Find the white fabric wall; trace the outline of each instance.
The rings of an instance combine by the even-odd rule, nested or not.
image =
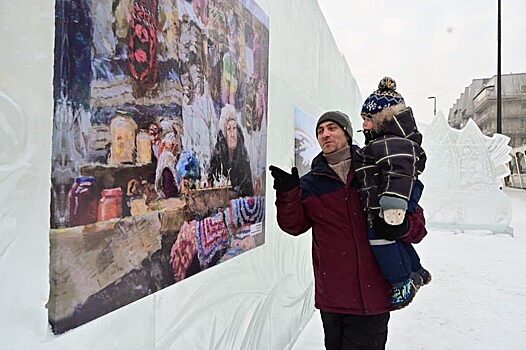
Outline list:
[[[266,243],[260,247],[59,336],[53,335],[48,327],[46,303],[48,298],[50,167],[53,102],[52,93],[54,18],[54,0],[49,0],[0,1],[0,35],[2,42],[0,61],[0,279],[0,349],[281,349],[290,347],[313,312],[310,233],[298,238],[290,237],[280,232],[275,222],[274,196],[270,175],[267,179],[267,222]],[[260,4],[270,17],[270,69],[268,162],[288,168],[292,165],[294,145],[294,106],[299,107],[314,116],[328,109],[339,109],[351,114],[355,128],[361,123],[357,112],[361,97],[344,58],[337,48],[326,23],[315,0],[261,0]]]

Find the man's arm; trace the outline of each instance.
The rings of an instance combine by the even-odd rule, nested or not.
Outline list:
[[[310,219],[304,209],[301,199],[301,190],[299,186],[287,192],[278,192],[276,200],[277,216],[277,221],[280,228],[287,233],[294,235],[299,235],[311,228],[312,224]]]
[[[271,175],[274,179],[274,188],[276,191],[276,197],[277,219],[279,227],[284,231],[292,235],[298,235],[305,232],[312,226],[311,221],[304,209],[301,199],[301,191],[299,177],[297,168],[293,167],[290,174],[275,166],[270,166]]]
[[[409,227],[407,233],[400,238],[403,241],[409,243],[418,243],[427,235],[427,231],[425,227],[426,223],[423,210],[419,205],[417,207],[414,213],[407,213],[407,218],[409,223]]]

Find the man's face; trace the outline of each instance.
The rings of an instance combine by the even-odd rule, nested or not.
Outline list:
[[[337,151],[348,146],[347,135],[345,131],[336,123],[332,121],[327,121],[320,124],[317,129],[317,139],[320,146],[324,154],[329,154]]]

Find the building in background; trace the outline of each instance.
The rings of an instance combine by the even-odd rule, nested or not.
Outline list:
[[[470,118],[474,119],[474,104],[473,99],[481,90],[490,79],[474,79],[470,85],[466,87],[457,100],[453,106],[449,111],[448,122],[451,127],[458,129],[460,129],[465,126],[467,122]]]
[[[448,122],[451,127],[459,129],[465,126],[470,117],[476,123],[484,134],[490,136],[496,132],[496,113],[497,107],[496,84],[496,75],[490,78],[474,79],[470,85],[466,87],[464,91],[450,109],[448,117]],[[519,146],[526,145],[526,73],[519,73],[515,74],[508,74],[502,75],[502,133],[511,138],[510,146],[514,148]]]
[[[508,164],[510,171],[510,175],[505,178],[505,182],[506,186],[524,189],[526,189],[526,145],[525,145],[512,149],[511,154],[511,160]]]

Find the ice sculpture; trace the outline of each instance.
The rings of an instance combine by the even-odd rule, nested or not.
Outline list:
[[[18,220],[13,217],[14,209],[12,206],[7,204],[19,199],[21,194],[17,187],[23,178],[31,172],[30,158],[35,152],[36,148],[30,135],[27,116],[23,112],[16,102],[0,89],[0,137],[2,141],[0,148],[0,201],[2,204],[0,207],[0,262],[3,258],[5,254],[19,233],[16,229]]]
[[[426,168],[421,178],[426,187],[421,203],[426,212],[426,216],[429,226],[464,230],[475,229],[488,230],[494,233],[513,233],[510,225],[512,210],[510,201],[506,194],[499,188],[503,185],[501,179],[510,174],[507,164],[510,160],[510,154],[509,137],[501,134],[495,134],[491,137],[483,135],[477,125],[470,119],[465,127],[461,130],[457,130],[450,127],[443,115],[439,113],[434,119],[431,124],[423,128],[424,141],[423,145],[428,157]]]

